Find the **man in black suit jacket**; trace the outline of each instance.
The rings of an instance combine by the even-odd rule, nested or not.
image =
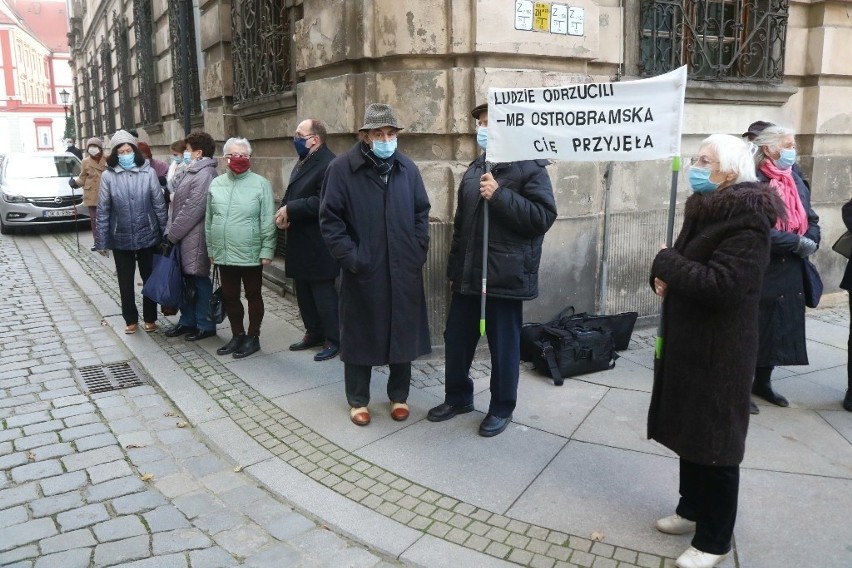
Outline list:
[[[328,165],[336,156],[326,145],[327,129],[321,121],[314,119],[306,119],[299,124],[294,135],[294,145],[300,159],[291,173],[287,189],[279,209],[276,214],[276,226],[287,231],[285,261],[285,274],[294,280],[300,314],[306,329],[303,339],[288,348],[294,352],[317,346],[323,347],[314,357],[315,362],[333,358],[338,354],[340,341],[338,307],[338,299],[334,281],[339,272],[339,267],[328,251],[320,232],[319,223],[320,189]]]

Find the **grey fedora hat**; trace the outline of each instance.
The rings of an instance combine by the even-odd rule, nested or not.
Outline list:
[[[399,130],[404,129],[399,126],[397,119],[393,110],[389,105],[381,103],[371,103],[365,111],[364,120],[364,125],[358,130],[369,130],[382,128],[388,126]]]

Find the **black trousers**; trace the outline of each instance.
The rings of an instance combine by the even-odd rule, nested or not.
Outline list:
[[[680,492],[681,496],[676,513],[682,517],[696,522],[696,531],[691,545],[700,551],[714,554],[727,554],[731,549],[731,543],[737,512],[739,480],[739,466],[714,466],[697,464],[680,458]]]
[[[340,343],[338,304],[338,297],[333,280],[311,280],[295,279],[294,282],[300,314],[306,329],[306,335],[312,337],[324,337],[326,341],[336,344]]]
[[[152,271],[153,257],[158,247],[151,247],[137,250],[114,250],[113,255],[119,287],[121,302],[122,315],[127,325],[136,324],[139,316],[136,301],[135,273],[138,265],[139,272],[144,285]],[[157,321],[157,303],[143,296],[143,321],[147,323],[153,323]]]
[[[491,395],[489,413],[501,417],[510,417],[516,407],[520,357],[520,332],[522,325],[522,300],[488,298],[486,304],[486,331],[492,362],[490,387]],[[473,382],[468,375],[480,336],[479,324],[480,316],[480,296],[466,295],[455,293],[452,298],[445,333],[445,403],[452,405],[465,405],[473,403]]]
[[[241,286],[244,290],[248,306],[248,324],[247,336],[259,337],[260,329],[264,314],[264,306],[262,296],[262,280],[263,270],[261,264],[254,266],[235,266],[219,265],[219,272],[225,310],[233,335],[239,335],[246,332],[244,324],[245,310],[240,298]]]
[[[370,382],[372,367],[367,365],[356,365],[345,362],[344,369],[345,388],[348,404],[354,408],[365,407],[370,403]],[[411,363],[389,364],[390,374],[387,385],[387,394],[390,402],[406,402],[409,394],[411,375]]]

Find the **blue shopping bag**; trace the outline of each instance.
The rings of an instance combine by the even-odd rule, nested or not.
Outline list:
[[[167,252],[161,255],[154,255],[152,273],[142,288],[142,294],[148,298],[163,306],[172,307],[177,307],[181,304],[182,296],[182,274],[180,246],[172,246]]]

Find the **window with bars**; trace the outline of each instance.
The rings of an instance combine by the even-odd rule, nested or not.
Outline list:
[[[168,10],[173,82],[174,90],[176,117],[181,119],[184,115],[184,108],[190,106],[190,116],[201,113],[201,107],[196,42],[196,34],[191,2],[187,1],[188,7],[186,21],[181,21],[178,1],[169,2]],[[189,81],[191,101],[187,104],[183,99],[182,93],[183,81]],[[188,69],[181,52],[185,41],[189,56]]]
[[[153,124],[159,121],[160,116],[157,84],[155,74],[156,63],[153,50],[153,37],[154,37],[151,0],[133,0],[134,20],[134,27],[136,43],[136,63],[139,92],[138,97],[141,123],[145,125]],[[122,124],[125,128],[129,126]]]
[[[690,79],[731,82],[780,83],[783,79],[785,47],[789,0],[641,0],[640,17],[640,73],[645,76],[655,76],[687,64]]]
[[[101,74],[103,79],[104,99],[104,117],[105,119],[103,124],[104,132],[110,134],[116,131],[115,120],[114,91],[113,70],[111,49],[108,42],[103,37],[100,49],[101,67]]]
[[[129,128],[129,125],[135,125],[130,88],[130,55],[127,17],[120,16],[113,10],[113,35],[116,52],[116,60],[119,86],[118,90],[119,112],[120,123],[122,127]]]
[[[91,85],[88,68],[84,65],[81,72],[82,78],[83,94],[83,98],[81,106],[81,112],[85,111],[85,119],[84,123],[85,129],[85,138],[95,137],[93,117],[94,110],[91,104],[92,98]]]
[[[104,133],[99,131],[103,129],[103,114],[101,106],[101,88],[99,68],[93,56],[89,63],[89,79],[91,84],[90,89],[91,97],[88,102],[90,106],[92,117],[93,136],[100,136]]]
[[[292,35],[295,22],[302,18],[302,6],[279,0],[250,0],[241,2],[231,2],[232,48],[234,71],[234,102],[238,104],[263,100],[269,97],[294,90],[296,79],[291,65]]]

